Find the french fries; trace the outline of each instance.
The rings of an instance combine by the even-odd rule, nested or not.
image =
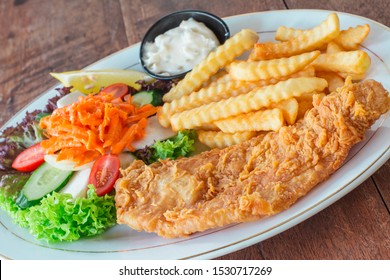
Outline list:
[[[367,24],[363,25],[359,25],[354,27],[351,27],[346,30],[341,30],[339,35],[335,38],[334,38],[333,42],[340,46],[344,50],[356,50],[365,39],[368,35],[370,31],[370,26]],[[276,41],[287,41],[293,38],[300,36],[305,33],[310,32],[307,30],[299,30],[282,26],[280,26],[277,30],[275,37]]]
[[[300,78],[292,78],[288,80],[279,82],[275,85],[265,87],[252,90],[248,93],[220,101],[221,102],[214,102],[192,109],[172,115],[171,121],[172,129],[176,131],[187,129],[194,129],[206,123],[214,122],[214,121],[261,109],[275,103],[310,92],[324,90],[327,86],[326,80],[315,77],[312,78],[302,77]]]
[[[166,103],[159,109],[158,118],[161,125],[165,127],[170,127],[170,119],[173,114],[201,106],[202,105],[240,95],[248,92],[253,89],[275,84],[282,81],[292,78],[305,77],[315,77],[315,71],[314,67],[310,66],[302,70],[291,75],[278,78],[273,78],[266,80],[260,80],[253,82],[238,81],[226,78],[226,75],[219,78],[216,82],[212,82],[209,86],[205,87],[198,91],[174,100],[170,103]]]
[[[225,133],[221,131],[209,131],[199,130],[198,135],[199,141],[211,148],[224,148],[233,145],[241,143],[250,139],[257,135],[257,133],[253,131],[248,131],[232,133]]]
[[[352,27],[346,30],[342,30],[339,35],[334,40],[335,43],[339,45],[346,50],[357,50],[358,48],[362,43],[368,35],[370,31],[370,28],[368,24],[364,24],[366,25],[361,25],[354,27]]]
[[[284,26],[280,26],[276,31],[275,38],[275,40],[280,41],[287,41],[291,39],[295,38],[301,35],[306,31],[304,30],[296,29],[289,27]]]
[[[329,42],[326,49],[326,53],[329,54],[335,53],[338,52],[344,51],[344,49],[336,43],[333,41],[331,42]]]
[[[210,77],[202,86],[202,88],[204,88],[221,83],[223,83],[231,80],[227,72],[228,71],[222,70],[220,71],[219,71],[215,74]]]
[[[340,72],[337,74],[345,79],[349,77],[354,81],[358,81],[364,79],[366,75],[366,72],[358,74],[349,72],[348,73],[344,72]]]
[[[297,118],[299,107],[299,105],[296,99],[297,98],[291,98],[282,101],[274,105],[274,107],[279,109],[282,111],[283,117],[287,124],[291,125],[294,124]],[[310,96],[313,93],[309,93]]]
[[[236,61],[230,64],[228,71],[231,77],[236,80],[255,81],[260,80],[264,80],[274,78],[278,78],[290,75],[304,68],[316,58],[320,55],[320,51],[314,51],[312,52],[305,53],[287,58],[283,58],[271,60],[259,61]]]
[[[250,55],[250,60],[259,60],[286,57],[318,49],[338,36],[340,32],[340,28],[338,16],[334,13],[329,15],[329,17],[318,26],[310,30],[303,32],[296,37],[284,42],[274,43],[275,42],[261,43],[257,43]]]
[[[322,54],[316,58],[312,64],[317,71],[329,71],[339,73],[364,74],[368,69],[371,63],[371,59],[367,53],[361,50],[354,51],[347,51],[339,52],[328,54]]]
[[[262,110],[257,111],[244,114],[220,120],[214,122],[219,129],[223,132],[227,133],[231,133],[249,131],[267,131],[271,130],[276,131],[280,129],[284,124],[283,113],[281,109],[275,108],[274,109]]]
[[[323,78],[323,79],[327,80],[328,84],[328,91],[329,93],[335,91],[336,91],[336,89],[343,86],[344,84],[344,78],[338,74],[334,72],[323,72],[319,71],[316,73],[317,77]]]
[[[282,42],[257,43],[258,37],[254,31],[246,30],[239,32],[197,66],[164,97],[165,104],[158,109],[158,121],[165,127],[171,126],[173,130],[194,129],[198,131],[199,140],[211,148],[221,148],[240,143],[258,135],[265,131],[276,131],[285,125],[292,125],[302,118],[314,106],[320,102],[323,96],[334,91],[348,81],[364,78],[370,65],[370,57],[365,51],[358,49],[369,32],[369,25],[357,26],[340,31],[340,25],[337,14],[330,14],[327,19],[312,29],[301,30],[285,27],[278,28],[275,39]],[[238,56],[248,50],[250,54],[247,60]]]
[[[165,103],[160,110],[160,114],[158,116],[160,124],[165,127],[169,127],[169,119],[173,113],[176,113],[198,107],[202,105],[232,97],[248,92],[257,86],[255,84],[232,80],[228,82],[224,83],[218,83],[214,85],[210,85],[209,87],[203,88],[199,91],[180,97],[182,98],[175,99],[170,103]]]

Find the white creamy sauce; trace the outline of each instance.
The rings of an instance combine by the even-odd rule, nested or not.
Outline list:
[[[167,76],[181,73],[190,70],[209,54],[213,50],[220,44],[216,36],[206,25],[191,18],[182,22],[179,26],[168,31],[156,37],[155,41],[153,43],[149,42],[144,45],[143,54],[143,59],[147,68],[153,73]]]

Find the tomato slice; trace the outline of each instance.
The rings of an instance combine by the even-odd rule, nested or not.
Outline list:
[[[121,83],[115,83],[104,88],[99,92],[101,93],[105,93],[112,94],[114,98],[114,99],[119,98],[121,98],[127,94],[129,90],[128,85]]]
[[[44,149],[39,143],[36,144],[28,148],[19,154],[15,159],[12,164],[12,167],[17,170],[23,172],[29,172],[33,171],[41,165],[44,161],[45,150]]]
[[[96,160],[92,167],[88,182],[89,184],[93,184],[96,190],[97,195],[102,196],[108,193],[113,189],[115,182],[119,177],[120,159],[115,155],[108,154],[100,157]]]

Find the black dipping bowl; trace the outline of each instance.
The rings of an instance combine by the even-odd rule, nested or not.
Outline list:
[[[152,72],[146,67],[143,61],[143,47],[146,42],[154,42],[155,38],[159,35],[164,33],[169,30],[179,26],[182,21],[192,18],[197,21],[205,24],[214,33],[222,45],[230,36],[230,32],[228,27],[226,23],[220,18],[214,15],[207,12],[196,10],[185,10],[172,13],[158,20],[146,33],[141,43],[140,50],[140,61],[143,68],[148,74],[154,78],[161,80],[169,80],[182,78],[187,73],[191,70],[178,74],[169,76],[163,75],[159,75]]]

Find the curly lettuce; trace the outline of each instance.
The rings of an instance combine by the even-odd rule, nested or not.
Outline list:
[[[175,83],[171,80],[153,80],[152,82],[143,80],[142,80],[135,82],[141,86],[140,90],[136,91],[136,90],[132,93],[136,93],[140,91],[147,91],[156,90],[156,89],[162,92],[162,93],[166,93],[170,91],[170,90],[174,84]]]
[[[0,133],[0,170],[7,171],[13,170],[11,166],[13,161],[19,153],[31,146],[42,141],[44,137],[43,131],[39,128],[39,120],[43,115],[51,113],[56,107],[57,100],[70,92],[70,88],[57,89],[59,94],[56,96],[48,100],[46,107],[42,110],[35,110],[31,112],[27,112],[23,119],[15,125],[4,128]]]
[[[142,160],[147,164],[150,164],[159,160],[160,159],[168,159],[166,158],[174,159],[187,156],[191,154],[194,150],[194,146],[195,140],[197,136],[196,132],[192,130],[186,130],[184,131],[179,131],[177,135],[169,139],[155,142],[152,146],[149,146],[135,152],[136,157]]]
[[[2,188],[6,197],[12,197],[17,195],[21,190],[29,178],[31,173],[27,173],[15,171],[7,171],[9,172],[0,171],[0,188]]]
[[[89,184],[86,198],[78,198],[72,202],[72,195],[64,193],[53,193],[44,198],[39,205],[33,206],[24,210],[20,209],[16,204],[14,200],[16,196],[7,196],[4,188],[0,188],[0,207],[10,215],[15,222],[21,226],[29,229],[30,233],[38,239],[42,239],[49,242],[68,241],[74,241],[84,237],[94,236],[100,234],[110,227],[116,225],[116,210],[114,197],[107,195],[98,197],[93,186]]]

